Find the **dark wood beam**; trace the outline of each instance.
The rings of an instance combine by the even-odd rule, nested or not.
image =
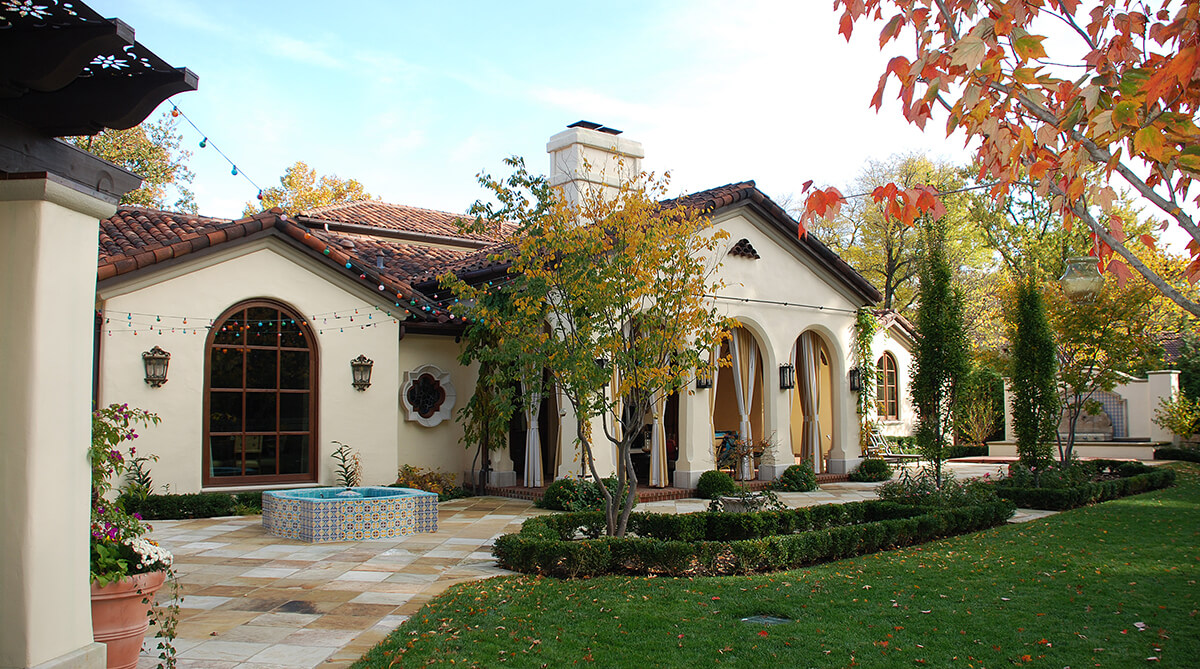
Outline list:
[[[60,176],[60,182],[78,191],[114,204],[126,193],[141,186],[141,178],[129,171],[105,161],[61,140],[46,136],[34,129],[7,122],[0,122],[0,175],[9,174],[46,173]]]
[[[45,92],[58,90],[71,83],[98,53],[119,52],[123,47],[134,44],[134,29],[117,18],[49,30],[28,28],[11,28],[0,43],[0,97],[16,97],[31,91]]]

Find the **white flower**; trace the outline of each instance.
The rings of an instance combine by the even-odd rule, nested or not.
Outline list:
[[[38,5],[34,5],[32,0],[7,0],[3,3],[3,7],[7,12],[19,14],[20,17],[31,16],[36,19],[42,19],[48,17],[49,13],[46,6]]]
[[[114,69],[119,70],[128,66],[127,61],[112,55],[101,55],[95,57],[91,62],[92,65],[97,65],[104,69]]]
[[[173,555],[169,552],[151,541],[141,538],[135,538],[129,541],[130,546],[142,558],[138,565],[138,569],[165,569],[171,566],[173,562]]]

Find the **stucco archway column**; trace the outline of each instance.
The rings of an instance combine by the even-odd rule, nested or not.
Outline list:
[[[499,487],[510,487],[516,485],[516,476],[509,446],[507,443],[501,447],[489,453],[490,470],[488,476],[488,485]]]
[[[692,388],[681,390],[679,396],[679,434],[678,455],[672,484],[675,487],[688,489],[696,487],[696,483],[703,472],[715,469],[713,449],[712,398],[715,389],[695,389],[693,383]]]
[[[829,469],[831,473],[846,473],[856,465],[860,455],[858,445],[859,426],[857,420],[857,413],[851,409],[856,403],[855,394],[848,390],[848,383],[838,383],[842,380],[835,374],[833,380],[833,392],[841,395],[840,400],[834,404],[834,424],[833,438],[829,455]]]
[[[791,395],[795,390],[779,388],[779,374],[766,373],[763,385],[764,397],[764,431],[770,439],[770,444],[761,457],[758,474],[758,479],[768,481],[777,479],[795,461],[792,453],[790,424],[791,414]],[[771,407],[766,409],[765,402],[771,402]],[[766,416],[770,416],[770,424],[766,424]]]
[[[86,193],[50,173],[33,173],[0,179],[0,352],[4,381],[0,386],[0,534],[5,545],[0,590],[0,667],[58,666],[85,667],[104,666],[104,646],[93,643],[90,614],[89,567],[90,483],[89,446],[98,220],[115,214],[115,201]]]

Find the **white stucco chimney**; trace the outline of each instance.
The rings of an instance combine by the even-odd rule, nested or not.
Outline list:
[[[582,194],[592,192],[596,189],[615,190],[621,183],[634,179],[641,171],[641,161],[644,156],[642,143],[621,137],[621,131],[586,121],[578,121],[550,138],[547,145],[547,151],[550,157],[550,182],[552,186],[560,188],[564,196],[571,204],[578,204]]]

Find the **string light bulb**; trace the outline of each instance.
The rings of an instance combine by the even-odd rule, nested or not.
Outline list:
[[[234,165],[231,170],[231,175],[236,176],[238,173],[238,168]]]
[[[207,145],[207,139],[205,136],[199,143],[199,147],[204,149]]]

